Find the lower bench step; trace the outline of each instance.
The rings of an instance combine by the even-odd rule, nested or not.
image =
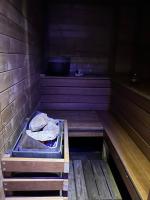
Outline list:
[[[103,132],[101,131],[69,131],[69,137],[103,137]]]
[[[75,121],[68,123],[68,127],[69,131],[102,131],[104,130],[102,124],[98,121],[94,122],[88,121]]]

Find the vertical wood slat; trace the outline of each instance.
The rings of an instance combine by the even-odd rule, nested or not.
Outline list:
[[[69,173],[69,148],[68,133],[68,125],[66,120],[64,120],[64,171],[65,173]]]
[[[112,196],[112,199],[121,200],[122,200],[121,196],[115,181],[111,171],[107,163],[103,161],[101,161],[101,167],[103,171],[105,177],[110,191]]]
[[[89,200],[86,188],[84,176],[83,171],[82,164],[80,160],[75,160],[74,162],[73,160],[74,169],[75,177],[77,193],[77,199],[80,200]]]
[[[96,160],[94,160],[91,162],[95,178],[97,185],[98,190],[99,192],[100,198],[104,200],[111,199],[111,194],[108,188],[107,183],[102,170],[100,163],[100,161]]]
[[[89,199],[99,199],[99,196],[95,180],[94,174],[92,172],[91,162],[88,160],[86,161],[82,161],[82,163],[84,174],[85,181],[88,195]]]
[[[69,200],[77,200],[76,191],[75,182],[75,178],[73,166],[73,162],[71,160],[70,162],[69,177],[68,176],[69,180],[69,184],[68,195]]]
[[[150,192],[149,190],[148,200],[150,200]]]

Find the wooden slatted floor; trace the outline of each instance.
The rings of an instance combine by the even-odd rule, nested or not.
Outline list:
[[[105,161],[99,160],[87,160],[83,159],[85,160],[72,160],[70,163],[69,184],[69,191],[68,196],[69,194],[69,200],[121,200],[121,197],[118,189],[110,169],[108,165]]]

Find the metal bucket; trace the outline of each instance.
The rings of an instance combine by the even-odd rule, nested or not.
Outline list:
[[[68,57],[62,56],[60,57],[56,56],[54,57],[50,57],[48,61],[46,73],[47,75],[58,76],[62,76],[69,75],[70,69],[70,58]]]

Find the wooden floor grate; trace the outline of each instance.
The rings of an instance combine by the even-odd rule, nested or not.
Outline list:
[[[114,179],[110,169],[107,163],[101,160],[72,160],[70,163],[69,184],[69,191],[68,196],[69,194],[69,200],[120,200],[122,199]]]

